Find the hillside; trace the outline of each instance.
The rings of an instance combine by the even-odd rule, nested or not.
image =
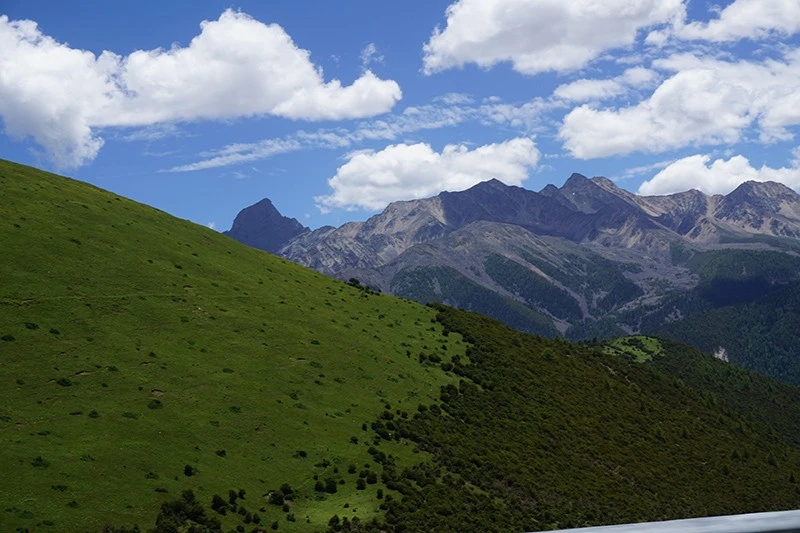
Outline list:
[[[106,523],[149,526],[161,503],[191,488],[204,503],[233,489],[247,491],[246,507],[268,525],[279,519],[282,530],[320,528],[346,503],[364,519],[377,513],[376,484],[356,491],[357,474],[348,474],[348,465],[370,463],[362,424],[372,421],[386,405],[410,411],[438,396],[439,385],[455,381],[436,367],[419,365],[418,353],[457,355],[465,350],[457,336],[443,337],[430,309],[387,296],[367,293],[265,253],[241,245],[217,233],[87,185],[3,161],[0,165],[3,260],[0,264],[0,351],[3,386],[0,390],[0,461],[4,465],[0,493],[4,506],[0,521],[3,531],[19,527],[57,531],[98,530]],[[261,496],[286,482],[299,492],[288,513],[265,503]],[[344,481],[336,493],[319,500],[312,475]],[[221,517],[226,530],[240,523],[233,516]],[[410,450],[402,448],[396,454],[410,459]],[[298,522],[286,522],[291,513]]]
[[[169,523],[202,522],[224,530],[509,531],[796,508],[800,500],[800,391],[739,369],[669,342],[636,363],[621,340],[617,353],[604,353],[603,348],[527,335],[475,314],[443,307],[431,308],[326,277],[203,228],[82,183],[7,162],[0,162],[2,202],[0,324],[0,407],[2,530],[97,531],[107,525],[171,531]]]
[[[684,319],[691,324],[695,314],[725,306],[749,304],[800,280],[800,195],[778,183],[746,182],[727,195],[708,196],[696,190],[665,196],[639,196],[621,189],[608,179],[574,174],[560,187],[549,185],[536,192],[490,180],[461,192],[445,192],[430,198],[394,203],[364,222],[350,222],[338,228],[302,229],[298,221],[282,218],[269,203],[269,217],[255,218],[253,214],[264,212],[263,201],[242,211],[229,235],[245,243],[267,249],[296,262],[343,279],[354,277],[370,286],[424,303],[435,301],[485,314],[523,331],[578,340],[667,331],[667,325]],[[767,351],[760,363],[740,343],[728,349],[732,360],[780,379],[794,372],[780,370],[788,364],[800,366],[800,353],[793,349],[772,362]],[[270,234],[282,245],[267,248],[239,236],[248,233]],[[685,339],[707,350],[707,342],[695,342],[695,335]],[[760,345],[769,341],[750,328]],[[792,335],[784,344],[800,341]]]
[[[731,362],[795,385],[800,385],[800,359],[797,352],[800,341],[800,284],[793,283],[752,302],[736,305],[727,305],[697,313],[685,319],[673,322],[657,330],[658,334],[676,340],[694,345],[710,353],[717,353]]]

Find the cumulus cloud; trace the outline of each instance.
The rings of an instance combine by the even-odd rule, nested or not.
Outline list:
[[[322,211],[334,208],[379,210],[392,201],[406,200],[431,196],[443,190],[462,190],[493,177],[511,185],[520,185],[527,177],[529,171],[537,165],[540,155],[534,141],[529,138],[515,138],[501,143],[484,145],[471,150],[463,145],[446,145],[441,153],[434,151],[430,145],[424,143],[391,145],[379,151],[364,150],[353,153],[328,182],[333,192],[329,195],[314,198]]]
[[[642,67],[635,67],[626,70],[622,75],[609,79],[582,79],[558,86],[554,91],[554,97],[575,102],[594,101],[617,97],[627,93],[632,89],[641,89],[649,87],[658,80],[658,75],[655,71]]]
[[[5,16],[0,16],[0,110],[6,133],[15,138],[33,137],[59,167],[73,167],[95,157],[104,143],[93,131],[93,117],[109,100],[108,96],[118,92],[112,75],[117,68],[117,58],[111,54],[105,53],[99,57],[89,52],[69,48],[42,34],[33,21],[11,21]]]
[[[573,2],[558,0],[458,0],[446,9],[446,26],[443,30],[437,27],[424,47],[424,73],[430,74],[470,63],[486,68],[502,62],[510,62],[515,70],[524,74],[535,74],[547,71],[563,72],[581,68],[607,50],[628,46],[634,43],[640,30],[651,28],[681,20],[686,15],[682,0],[585,0]]]
[[[97,131],[105,127],[140,126],[185,121],[271,115],[304,120],[334,120],[369,117],[389,111],[402,95],[398,84],[392,80],[382,80],[367,70],[348,87],[337,80],[324,81],[322,70],[311,62],[310,52],[298,47],[280,25],[262,23],[243,13],[227,10],[217,20],[201,22],[201,31],[187,46],[134,52],[124,57],[107,51],[98,56],[88,51],[74,49],[43,34],[34,21],[12,21],[0,15],[0,111],[8,134],[18,138],[33,137],[60,167],[74,167],[94,158],[103,143]]]
[[[711,160],[710,155],[693,155],[675,161],[662,170],[651,179],[641,184],[638,193],[645,195],[664,195],[696,188],[707,194],[727,194],[746,181],[775,181],[796,189],[800,186],[800,161],[793,161],[792,167],[772,168],[764,165],[760,168],[753,167],[747,158],[741,155],[734,156],[726,160],[722,159]]]
[[[756,126],[760,139],[765,142],[790,139],[792,135],[788,127],[800,124],[800,52],[793,51],[780,60],[767,59],[761,62],[731,62],[688,55],[678,55],[655,61],[653,67],[673,74],[658,86],[649,98],[629,107],[599,109],[593,105],[585,104],[574,109],[564,117],[560,130],[560,136],[569,152],[576,157],[584,159],[636,152],[662,152],[692,144],[731,144],[740,141],[751,126]]]
[[[647,38],[649,42],[659,42],[671,34],[681,39],[694,40],[703,40],[715,42],[735,41],[743,38],[760,39],[776,36],[788,36],[800,31],[800,4],[795,0],[735,0],[719,12],[718,16],[707,22],[678,23],[668,31],[655,32]]]

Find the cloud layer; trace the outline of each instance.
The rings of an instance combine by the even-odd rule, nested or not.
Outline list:
[[[203,21],[200,33],[187,46],[136,52],[124,57],[106,51],[97,56],[90,52],[71,48],[42,33],[33,21],[12,21],[0,15],[0,111],[8,134],[18,138],[33,137],[60,167],[74,167],[94,158],[103,143],[96,130],[104,127],[141,126],[170,122],[271,115],[304,120],[335,120],[373,116],[390,110],[402,95],[399,85],[393,80],[382,80],[367,70],[349,86],[343,86],[339,80],[325,81],[321,70],[311,62],[309,52],[298,47],[280,25],[260,23],[243,13],[227,10],[216,21]]]
[[[392,201],[428,197],[445,190],[463,190],[482,181],[495,178],[510,185],[520,185],[527,178],[529,171],[537,165],[540,154],[533,140],[526,138],[515,138],[501,143],[484,145],[471,150],[464,145],[446,145],[441,153],[434,151],[430,145],[422,143],[390,145],[379,151],[361,151],[350,154],[346,163],[338,168],[335,176],[328,181],[333,193],[315,199],[320,209],[327,210],[334,208],[379,210]]]
[[[549,71],[564,72],[581,68],[605,51],[634,44],[640,30],[680,20],[685,15],[682,0],[588,0],[574,1],[552,0],[459,0],[448,7],[446,13],[447,22],[445,29],[436,28],[424,48],[424,71],[429,74],[471,63],[486,68],[502,62],[510,62],[515,70],[525,75]]]

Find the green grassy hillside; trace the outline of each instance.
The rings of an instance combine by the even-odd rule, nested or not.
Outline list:
[[[607,349],[523,334],[477,314],[441,307],[433,309],[324,277],[203,228],[82,183],[0,161],[0,250],[0,465],[0,531],[98,531],[106,525],[172,531],[189,520],[226,531],[513,531],[795,508],[800,504],[800,391],[738,369],[672,343],[642,337],[619,341]],[[434,290],[429,273],[405,280],[409,290]]]
[[[420,365],[419,354],[436,355],[447,361],[465,348],[455,335],[444,338],[431,310],[393,297],[371,294],[242,245],[212,231],[84,184],[3,161],[0,165],[0,250],[0,384],[1,530],[97,530],[107,523],[150,526],[161,503],[191,488],[203,503],[230,490],[246,490],[245,506],[269,526],[277,520],[282,530],[321,528],[335,512],[368,518],[377,512],[376,483],[357,491],[358,474],[348,473],[348,466],[370,464],[369,439],[361,424],[372,421],[385,407],[411,410],[437,396],[440,385],[454,380],[435,365]],[[286,482],[299,492],[286,513],[261,497]],[[314,475],[344,482],[334,494],[314,491]],[[239,516],[220,517],[226,530],[241,523]],[[396,455],[410,458],[411,452],[403,447]]]

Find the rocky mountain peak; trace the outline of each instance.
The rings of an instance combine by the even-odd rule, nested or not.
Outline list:
[[[260,201],[242,210],[236,217],[230,230],[223,233],[242,243],[267,251],[275,253],[292,239],[301,234],[310,231],[295,219],[283,216],[275,207],[269,199],[265,198]]]
[[[784,185],[773,182],[761,182],[749,181],[742,184],[733,191],[720,199],[714,213],[717,218],[740,227],[746,231],[793,237],[800,236],[800,195]]]
[[[769,181],[764,182],[750,181],[746,181],[725,197],[737,200],[744,200],[752,198],[800,200],[800,195],[788,187],[780,183]]]

